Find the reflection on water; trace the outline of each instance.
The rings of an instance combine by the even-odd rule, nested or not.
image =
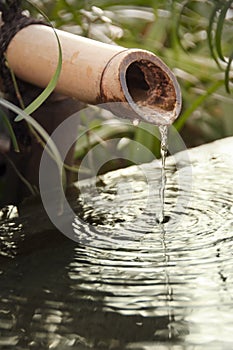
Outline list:
[[[231,156],[220,154],[214,148],[214,155],[209,151],[202,159],[195,150],[192,157],[192,184],[177,190],[178,177],[186,171],[185,163],[178,170],[173,159],[168,160],[165,215],[171,219],[163,225],[157,224],[154,212],[158,195],[160,171],[156,163],[147,166],[147,174],[151,179],[151,188],[142,172],[135,173],[135,169],[107,174],[97,189],[92,186],[82,189],[81,196],[76,204],[77,216],[73,226],[75,234],[81,237],[80,244],[71,241],[51,228],[38,209],[32,220],[29,210],[24,212],[20,220],[16,218],[3,221],[1,226],[0,309],[0,349],[7,349],[120,349],[148,350],[219,349],[233,349],[233,197],[232,180],[233,160]],[[179,204],[180,190],[187,201]],[[82,213],[79,209],[81,201],[83,205]],[[148,192],[152,191],[153,196],[148,196]]]

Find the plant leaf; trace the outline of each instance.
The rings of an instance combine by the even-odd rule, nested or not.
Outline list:
[[[232,52],[229,58],[229,59],[226,70],[225,71],[225,87],[227,92],[230,93],[230,72],[231,64],[233,60],[233,52]]]
[[[182,5],[181,9],[178,16],[177,15],[176,28],[176,33],[177,41],[181,48],[182,48],[186,53],[187,51],[183,44],[182,43],[180,34],[179,30],[180,32],[180,24],[181,26],[183,12],[185,8],[189,2],[190,1],[186,0]]]
[[[50,136],[36,120],[30,116],[23,110],[16,106],[12,103],[0,97],[0,105],[2,105],[7,108],[19,115],[23,117],[21,118],[24,119],[40,134],[42,138],[46,141],[49,148],[52,153],[57,164],[59,169],[63,166],[63,162],[62,162],[60,154],[55,144]]]
[[[10,122],[5,113],[0,109],[0,116],[1,116],[3,121],[5,125],[8,130],[10,137],[11,138],[14,149],[16,152],[20,152],[18,144],[14,131]]]
[[[231,5],[232,1],[233,0],[228,0],[224,6],[221,10],[218,20],[216,31],[215,41],[216,49],[218,55],[221,60],[225,62],[226,61],[223,55],[222,50],[222,34],[224,22],[226,15],[227,12]]]
[[[215,21],[215,19],[219,10],[221,9],[222,4],[219,2],[217,2],[214,7],[211,13],[209,20],[209,25],[207,31],[207,35],[210,52],[213,58],[220,69],[221,69],[217,56],[215,52],[213,38],[213,29]]]
[[[222,80],[216,82],[209,87],[209,89],[207,89],[206,93],[200,96],[195,100],[194,101],[189,108],[187,108],[184,112],[177,120],[174,124],[174,125],[178,131],[181,130],[187,120],[196,109],[211,95],[217,90],[224,84],[224,81]]]
[[[58,45],[58,61],[56,69],[54,74],[47,86],[37,98],[29,105],[25,108],[25,113],[30,114],[31,114],[42,105],[47,98],[48,98],[55,88],[59,78],[62,66],[62,53],[61,44],[58,36],[55,29],[54,28],[45,13],[41,10],[34,4],[33,4],[28,0],[27,1],[28,3],[37,9],[50,24],[54,32]],[[17,122],[23,119],[22,113],[21,115],[16,116],[15,121]]]

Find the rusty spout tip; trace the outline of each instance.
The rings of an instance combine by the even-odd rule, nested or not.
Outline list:
[[[109,62],[104,71],[101,81],[101,101],[110,103],[115,102],[123,102],[125,103],[121,110],[121,116],[130,119],[148,122],[157,125],[168,125],[172,124],[179,114],[181,109],[181,94],[179,85],[172,71],[166,66],[164,62],[151,52],[143,50],[129,49],[115,55]],[[119,110],[116,112],[113,107],[109,107],[115,114],[120,116]]]
[[[126,83],[129,95],[128,98],[132,108],[138,113],[141,118],[159,125],[160,124],[171,124],[177,116],[177,94],[174,82],[161,67],[149,61],[143,59],[138,61],[137,61],[130,64],[126,71]]]
[[[181,92],[177,81],[174,75],[168,67],[157,57],[151,53],[146,51],[139,52],[135,54],[133,62],[129,63],[127,61],[122,63],[126,68],[121,76],[122,87],[127,101],[132,109],[137,113],[139,120],[143,120],[158,125],[171,125],[180,113],[181,105]]]

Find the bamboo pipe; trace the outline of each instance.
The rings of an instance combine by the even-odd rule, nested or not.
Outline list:
[[[109,103],[109,108],[115,113],[125,118],[143,120],[158,125],[170,124],[178,117],[181,107],[181,92],[175,76],[165,64],[156,56],[150,52],[138,49],[128,49],[115,45],[110,45],[68,33],[60,30],[56,30],[62,49],[62,70],[55,90],[62,94],[73,97],[90,104]],[[10,42],[6,54],[10,66],[16,75],[23,80],[43,88],[47,85],[55,71],[58,59],[58,44],[52,28],[42,25],[33,24],[19,31]],[[123,110],[115,106],[123,104],[114,104],[110,102],[125,102]]]

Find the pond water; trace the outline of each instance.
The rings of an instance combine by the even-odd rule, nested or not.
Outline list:
[[[158,209],[160,166],[158,162],[113,172],[103,176],[96,186],[84,181],[80,196],[73,194],[70,200],[77,213],[73,226],[75,236],[79,238],[79,242],[74,242],[55,230],[44,216],[38,203],[25,204],[20,218],[2,219],[0,238],[1,247],[0,284],[0,349],[57,349],[61,350],[76,349],[80,350],[93,349],[173,350],[194,349],[233,349],[233,165],[233,156],[229,153],[233,145],[233,137],[225,140],[195,149],[190,152],[191,167],[181,158],[168,158],[164,214],[167,219],[165,224],[157,224],[155,214]]]

